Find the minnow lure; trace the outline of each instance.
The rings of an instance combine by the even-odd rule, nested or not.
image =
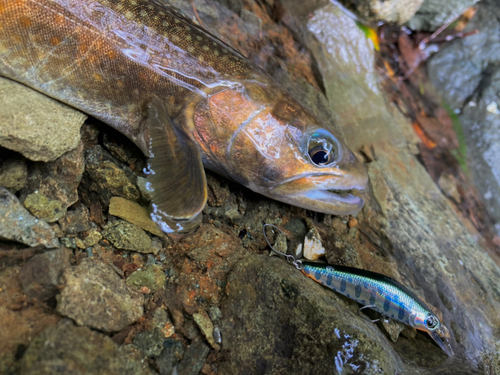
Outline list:
[[[368,179],[364,166],[345,145],[335,127],[320,122],[296,101],[291,94],[254,64],[227,45],[166,6],[147,0],[0,0],[0,74],[31,87],[97,118],[126,135],[149,157],[148,184],[151,188],[153,219],[166,231],[186,231],[198,225],[207,199],[207,187],[204,166],[270,198],[308,209],[329,214],[351,214],[359,211],[364,203],[362,193],[367,187]]]
[[[367,308],[372,309],[385,316],[428,333],[431,337],[448,356],[453,356],[453,352],[448,342],[444,343],[440,336],[445,334],[441,323],[437,316],[412,292],[407,288],[389,277],[376,273],[351,267],[333,265],[296,260],[292,255],[285,254],[275,250],[268,242],[269,245],[274,252],[285,256],[287,260],[304,274],[315,281],[363,305],[358,311]],[[279,230],[276,226],[269,224],[264,224],[264,236],[266,226],[270,226]]]

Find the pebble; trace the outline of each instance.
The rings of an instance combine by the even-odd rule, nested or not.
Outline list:
[[[160,355],[156,361],[161,375],[170,375],[174,374],[174,368],[179,362],[182,358],[184,354],[184,348],[181,342],[175,339],[171,338],[167,338],[163,343],[163,349]]]
[[[0,185],[8,189],[14,193],[22,189],[26,185],[27,179],[27,173],[28,175],[26,160],[23,158],[20,157],[16,158],[11,158],[4,161],[0,163]]]
[[[58,299],[57,312],[72,319],[79,325],[83,325],[106,332],[116,332],[133,323],[142,317],[144,297],[139,293],[129,288],[110,266],[101,262],[90,259],[83,259],[80,264],[65,271],[63,277],[66,284]]]
[[[161,289],[163,289],[165,284],[166,278],[165,272],[163,271],[161,266],[155,265],[148,265],[144,269],[133,272],[126,280],[126,284],[135,289],[139,290],[143,287],[147,287],[150,293],[154,293]]]
[[[59,249],[35,255],[20,269],[19,277],[24,293],[29,296],[37,299],[41,301],[47,300],[55,296],[59,291],[58,286],[60,283],[60,279],[64,271],[70,266],[69,257],[69,251],[63,247]]]
[[[59,220],[59,223],[62,231],[68,234],[77,234],[81,232],[88,231],[90,230],[92,226],[89,217],[89,211],[87,207],[82,204],[77,204],[74,208],[67,211],[66,215]]]
[[[205,310],[201,310],[197,313],[193,313],[193,318],[199,328],[211,346],[216,350],[220,350],[220,345],[216,343],[213,336],[214,328],[213,324],[209,316]]]
[[[349,228],[353,228],[357,226],[358,222],[358,220],[356,218],[352,217],[350,217],[348,222],[348,226]]]
[[[39,220],[31,215],[21,204],[16,196],[9,191],[5,187],[0,187],[0,239],[18,242],[30,246],[36,246],[41,245],[47,248],[55,248],[59,247],[59,241],[50,227],[46,222]]]
[[[159,237],[163,237],[163,232],[159,228],[156,223],[152,221],[149,215],[148,210],[137,203],[120,197],[112,197],[109,206],[109,213],[114,216],[116,216],[149,232]]]
[[[87,236],[83,239],[83,243],[85,247],[85,248],[94,246],[95,245],[102,239],[102,236],[100,232],[94,229],[89,231],[88,232]]]
[[[102,232],[102,236],[113,244],[116,248],[125,250],[136,251],[142,253],[152,253],[153,251],[151,238],[141,229],[135,225],[122,220],[118,220],[112,223],[107,226],[106,230]]]
[[[177,369],[178,375],[198,375],[205,362],[205,360],[210,350],[208,346],[200,340],[196,340],[191,343],[184,355],[182,360],[179,364]]]
[[[133,344],[137,347],[148,357],[156,357],[160,355],[163,349],[163,342],[165,338],[160,328],[153,328],[155,329],[140,332],[136,335],[133,340]]]
[[[0,146],[19,152],[27,158],[34,161],[53,161],[65,153],[75,148],[80,140],[80,129],[87,116],[80,112],[58,101],[52,99],[40,93],[14,81],[0,77],[0,125]]]
[[[36,191],[36,192],[27,196],[23,203],[24,207],[32,214],[38,218],[48,223],[54,222],[58,220],[65,215],[65,210],[61,201],[57,200],[53,200],[49,198],[42,193]]]
[[[57,324],[50,326],[32,340],[21,361],[21,374],[25,375],[56,374],[62,375],[85,374],[105,375],[110,374],[133,375],[153,375],[154,373],[149,369],[147,361],[139,351],[133,351],[129,346],[120,347],[114,343],[110,337],[94,331],[86,327],[78,327],[73,325],[71,321],[64,319]]]
[[[85,171],[90,180],[86,184],[88,189],[97,193],[104,207],[107,208],[111,197],[116,196],[122,197],[129,200],[136,201],[142,196],[136,184],[136,177],[132,170],[127,166],[117,161],[106,151],[99,144],[92,148],[85,151]]]
[[[303,254],[304,257],[309,260],[316,260],[325,255],[325,248],[323,247],[321,238],[316,228],[312,227],[306,235],[304,239]]]
[[[398,322],[394,320],[390,320],[386,322],[383,317],[380,321],[386,331],[389,335],[390,339],[394,342],[397,342],[399,335],[406,327],[403,323]]]

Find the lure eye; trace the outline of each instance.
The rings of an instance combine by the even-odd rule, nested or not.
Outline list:
[[[435,317],[431,315],[427,318],[425,323],[427,327],[428,328],[432,330],[436,328],[439,324],[439,320]]]
[[[321,129],[312,133],[309,138],[307,144],[307,151],[311,162],[317,166],[325,166],[337,161],[340,159],[340,145],[333,135],[325,130]]]

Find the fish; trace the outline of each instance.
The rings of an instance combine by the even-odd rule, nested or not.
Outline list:
[[[443,341],[440,336],[446,337],[446,332],[443,325],[435,314],[412,292],[407,288],[393,279],[381,274],[351,267],[302,261],[296,265],[305,275],[317,282],[357,302],[367,308],[373,309],[383,315],[427,333],[448,356],[453,356],[453,350],[447,340]]]
[[[148,159],[147,177],[151,198],[151,217],[166,233],[188,231],[199,225],[207,199],[206,169],[213,171],[269,198],[317,212],[338,215],[356,214],[363,207],[368,184],[368,177],[364,166],[347,146],[335,125],[322,123],[297,101],[293,95],[256,65],[232,48],[178,13],[172,8],[153,1],[136,0],[0,0],[0,75],[21,83],[90,115],[121,132],[139,147]]]

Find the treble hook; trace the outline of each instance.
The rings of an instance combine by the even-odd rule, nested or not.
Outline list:
[[[361,314],[361,310],[368,308],[373,308],[378,306],[375,305],[367,305],[360,307],[357,312],[360,317],[367,321],[372,322],[370,323],[375,323],[381,320],[381,318],[372,320],[365,316]],[[389,323],[390,319],[385,317],[384,319],[383,319],[385,323]]]
[[[280,228],[275,225],[266,223],[263,227],[263,234],[269,247],[270,247],[272,251],[285,257],[288,262],[293,265],[298,269],[301,270],[302,268],[302,261],[300,260],[296,260],[294,256],[276,250],[270,243],[267,237],[265,230],[267,226],[269,226],[275,229],[284,234],[284,233]]]

